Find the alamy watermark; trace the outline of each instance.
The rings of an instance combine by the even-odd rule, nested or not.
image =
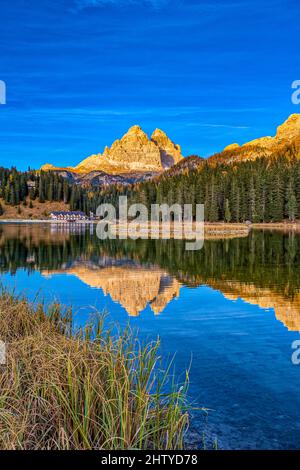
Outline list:
[[[128,205],[127,196],[120,196],[117,209],[113,204],[107,203],[102,204],[97,208],[96,215],[100,220],[97,226],[96,231],[98,238],[102,240],[109,239],[131,239],[135,240],[140,239],[168,239],[172,238],[177,239],[194,240],[186,243],[185,248],[190,251],[200,250],[204,244],[204,204],[196,204],[194,214],[192,204],[172,204],[171,206],[167,204],[152,204],[149,212],[146,205],[140,203]]]
[[[292,94],[291,96],[291,100],[293,104],[298,105],[300,104],[300,80],[296,80],[292,82],[291,88],[295,90]]]
[[[291,359],[293,365],[299,365],[300,363],[300,340],[294,340],[291,346],[294,351],[292,354]]]
[[[0,80],[0,105],[5,105],[6,103],[6,85],[4,81]]]

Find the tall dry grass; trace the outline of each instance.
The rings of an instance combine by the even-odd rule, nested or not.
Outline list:
[[[189,418],[184,410],[185,386],[178,390],[173,385],[169,393],[164,392],[169,371],[159,372],[158,342],[141,347],[129,329],[122,336],[103,331],[101,318],[76,333],[72,330],[72,315],[70,311],[62,312],[60,305],[52,305],[46,312],[41,305],[35,307],[23,299],[4,291],[0,296],[0,339],[7,344],[6,364],[0,366],[0,449],[181,449],[185,446],[183,441]]]

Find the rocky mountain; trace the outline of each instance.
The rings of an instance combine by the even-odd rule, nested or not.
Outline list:
[[[280,125],[277,129],[276,135],[272,137],[270,136],[258,138],[242,145],[236,143],[228,145],[223,151],[212,156],[208,160],[212,163],[231,163],[236,161],[251,160],[261,157],[267,157],[271,158],[280,154],[284,155],[289,154],[295,156],[296,158],[300,158],[300,114],[291,114],[284,123]]]
[[[87,158],[74,167],[62,168],[57,168],[50,164],[44,165],[41,169],[45,171],[54,170],[62,172],[68,172],[77,175],[85,175],[97,171],[103,172],[109,175],[122,175],[130,173],[160,172],[172,166],[184,158],[181,154],[180,146],[174,144],[164,132],[158,129],[155,130],[150,139],[146,133],[139,126],[135,125],[129,129],[127,133],[119,140],[115,141],[110,148],[105,147],[103,154],[92,155]]]

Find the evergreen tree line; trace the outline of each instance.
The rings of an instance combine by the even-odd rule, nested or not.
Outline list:
[[[232,222],[278,222],[286,219],[293,221],[300,217],[300,160],[281,157],[272,160],[262,158],[251,161],[240,162],[234,165],[222,164],[213,165],[205,161],[198,169],[186,170],[180,174],[167,177],[163,175],[158,179],[146,181],[132,186],[120,188],[115,187],[107,189],[102,192],[103,201],[118,204],[117,199],[119,195],[127,195],[131,203],[141,203],[146,204],[149,211],[152,204],[192,204],[194,217],[196,213],[196,204],[204,204],[206,221],[213,222],[221,221]]]
[[[196,204],[205,204],[205,221],[214,222],[222,221],[231,222],[279,222],[286,219],[292,221],[300,217],[300,160],[293,157],[279,157],[275,159],[262,158],[231,164],[213,164],[205,161],[196,168],[189,169],[187,165],[181,173],[171,175],[165,174],[155,179],[131,185],[115,185],[103,187],[84,187],[70,183],[67,179],[54,172],[19,172],[15,169],[0,168],[0,196],[8,205],[31,204],[35,199],[42,203],[46,201],[62,201],[69,205],[71,210],[81,210],[87,214],[91,211],[95,213],[98,206],[103,203],[112,203],[117,209],[120,195],[127,195],[129,204],[142,203],[146,205],[150,214],[151,204],[192,204],[194,217],[196,213]]]
[[[8,205],[17,206],[22,203],[26,206],[28,203],[31,207],[35,200],[41,203],[48,201],[52,202],[57,201],[66,203],[71,205],[74,210],[84,206],[83,204],[85,192],[84,188],[79,188],[72,184],[66,179],[54,172],[37,172],[29,170],[26,172],[20,172],[13,168],[12,169],[0,168],[0,198]],[[0,212],[3,213],[3,208],[0,206]]]

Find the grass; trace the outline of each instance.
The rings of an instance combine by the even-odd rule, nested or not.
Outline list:
[[[71,310],[63,311],[60,305],[54,303],[46,312],[42,305],[34,306],[24,299],[3,291],[0,296],[0,322],[1,340],[6,343],[6,364],[0,366],[0,449],[179,449],[184,449],[184,435],[188,425],[188,416],[185,410],[185,400],[186,384],[179,388],[170,383],[169,393],[164,392],[170,377],[170,366],[163,372],[159,366],[159,342],[151,343],[141,346],[131,331],[127,330],[121,335],[103,331],[103,318],[99,317],[84,328],[73,332]]]
[[[17,219],[21,220],[32,219],[48,219],[50,212],[55,211],[66,211],[70,210],[69,205],[62,202],[56,201],[51,202],[47,201],[44,203],[40,203],[37,199],[31,202],[33,207],[30,207],[30,199],[31,198],[27,197],[26,202],[26,207],[22,203],[16,206],[12,206],[8,204],[6,204],[4,200],[0,198],[0,203],[4,212],[0,217],[0,219]]]

